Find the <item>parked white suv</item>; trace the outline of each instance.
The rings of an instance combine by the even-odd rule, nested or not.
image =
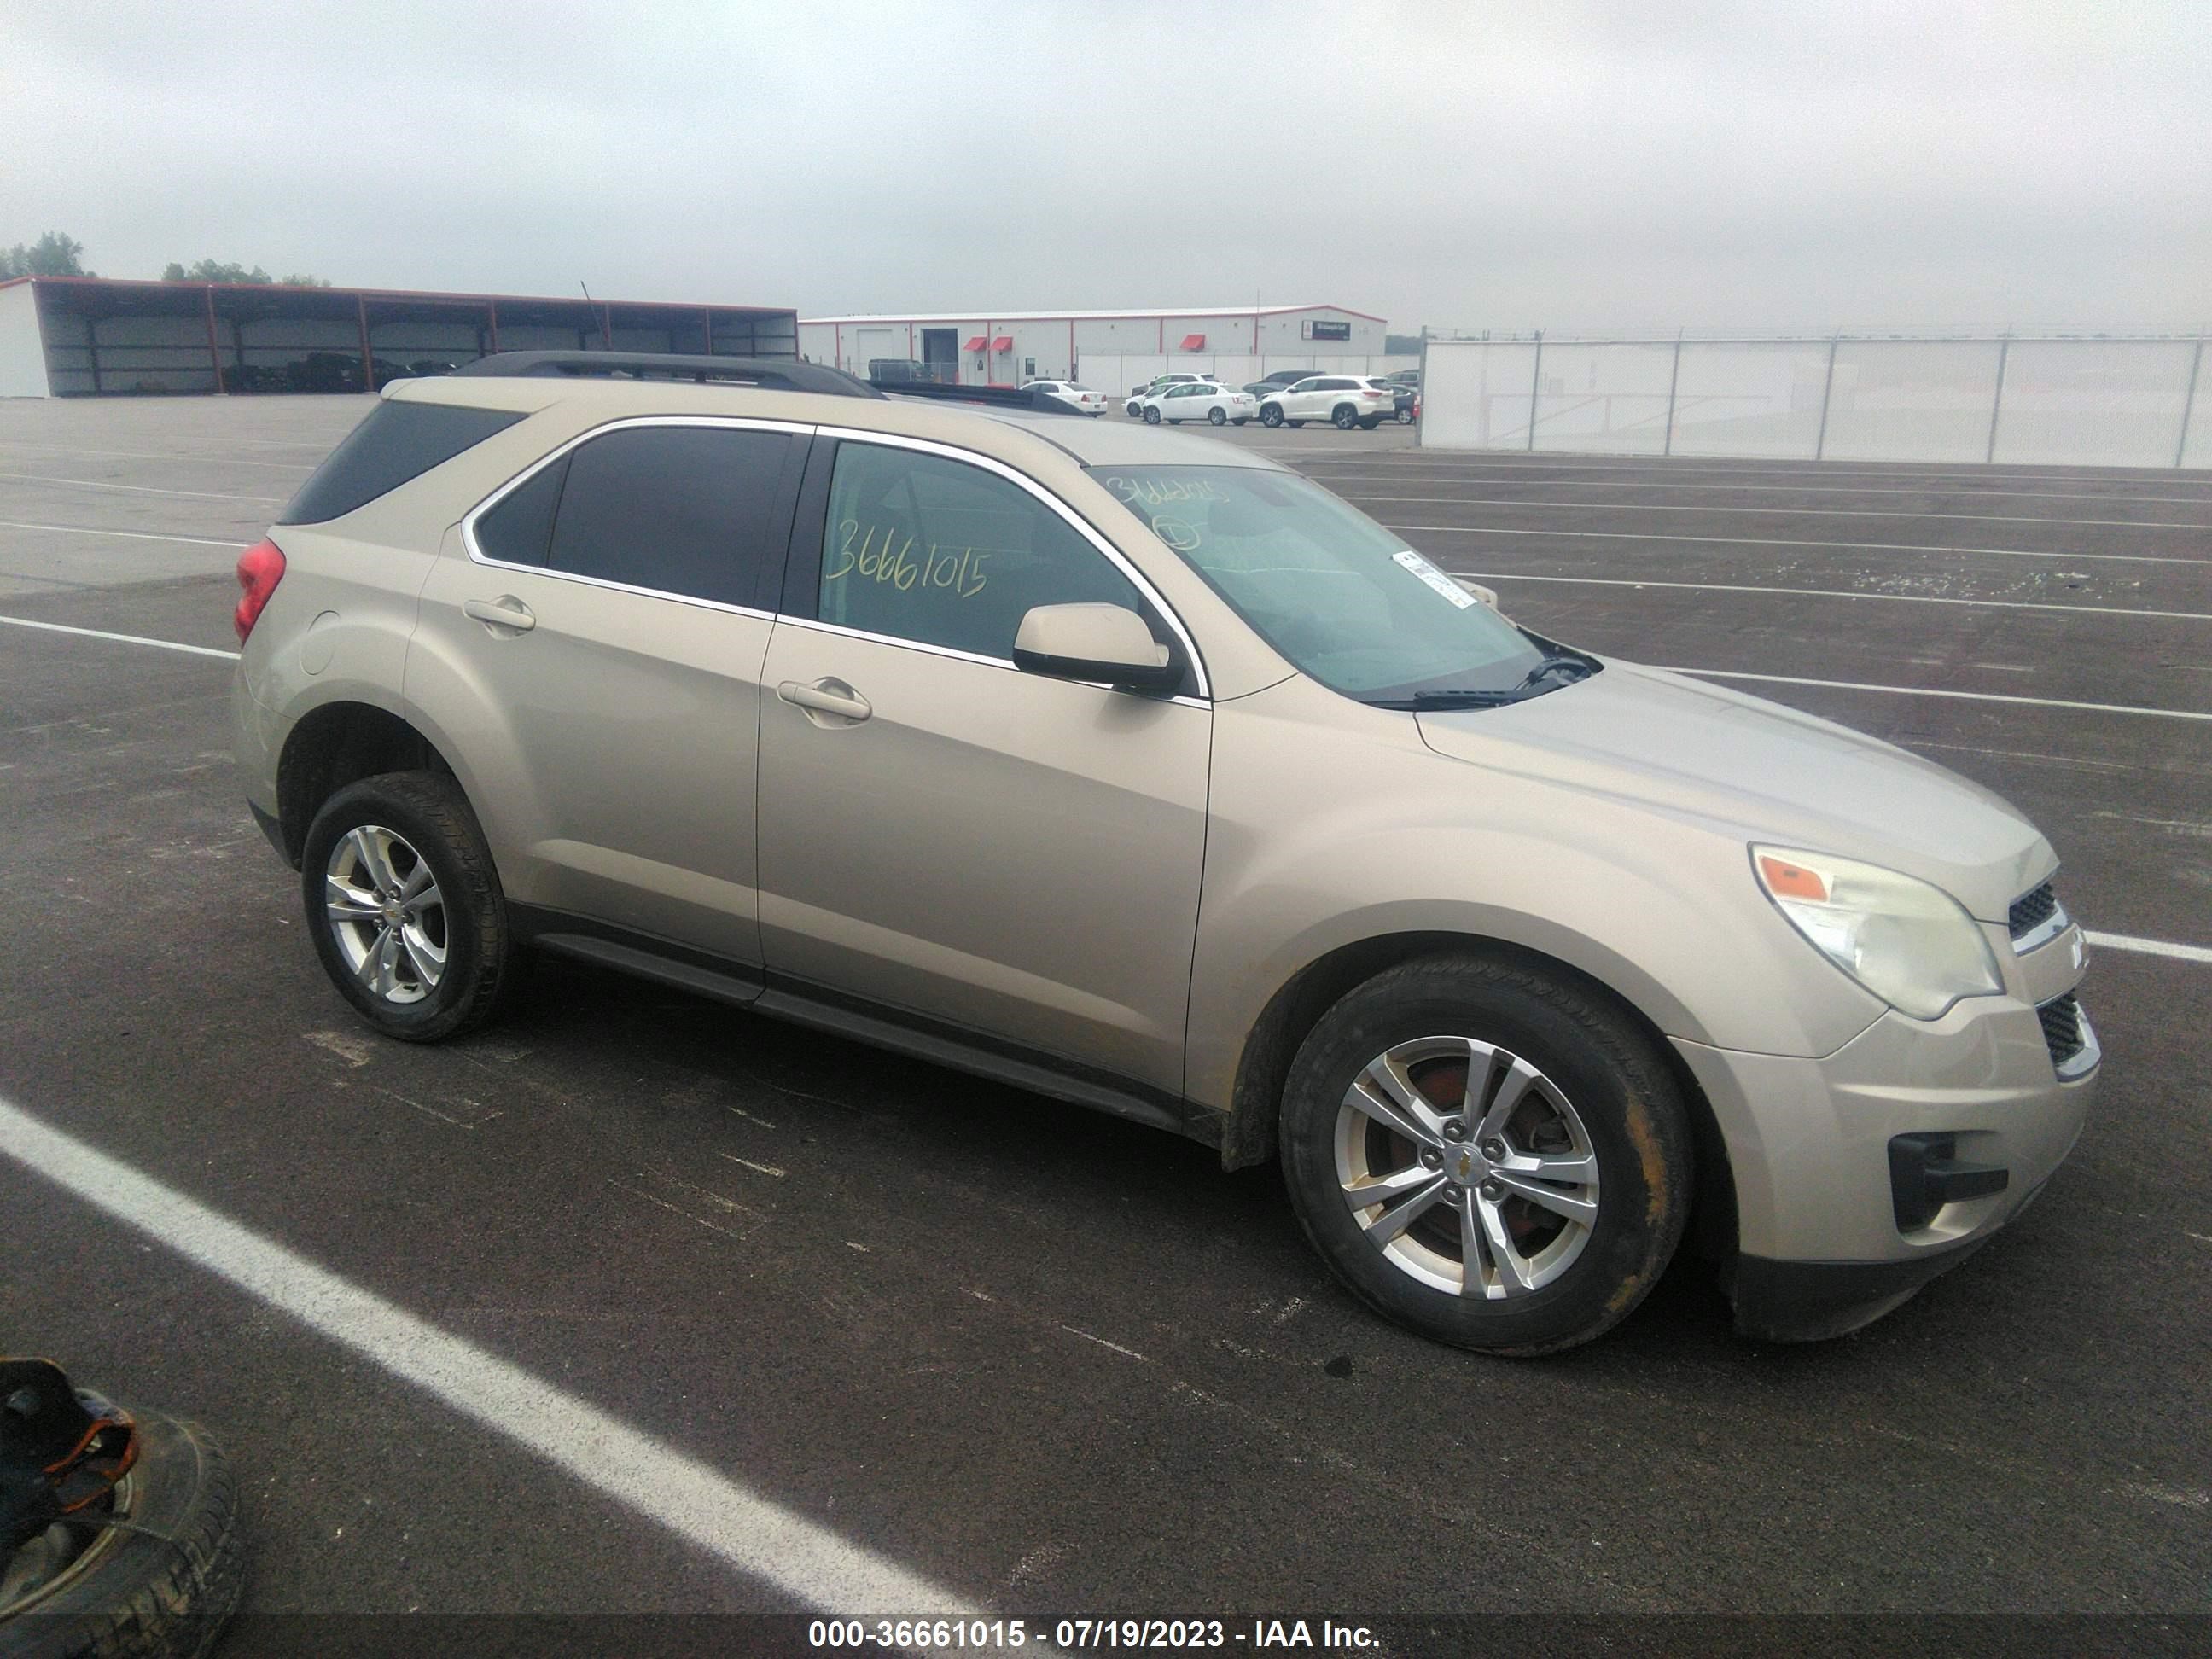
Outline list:
[[[1373,428],[1395,413],[1395,395],[1382,381],[1364,377],[1345,375],[1317,375],[1296,382],[1282,392],[1267,397],[1261,404],[1259,414],[1262,425],[1301,427],[1309,421],[1328,421],[1341,429]]]

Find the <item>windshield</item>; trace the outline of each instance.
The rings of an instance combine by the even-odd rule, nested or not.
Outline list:
[[[1273,647],[1308,676],[1346,696],[1379,705],[1443,702],[1459,693],[1480,702],[1537,695],[1571,682],[1566,673],[1537,675],[1548,661],[1594,672],[1595,659],[1560,650],[1512,625],[1391,532],[1303,477],[1258,468],[1206,466],[1103,466],[1092,475],[1206,580]]]

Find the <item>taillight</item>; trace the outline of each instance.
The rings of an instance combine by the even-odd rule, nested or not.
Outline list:
[[[285,558],[281,550],[270,540],[264,538],[248,549],[241,556],[235,569],[242,593],[234,613],[234,627],[241,643],[245,642],[285,572]]]

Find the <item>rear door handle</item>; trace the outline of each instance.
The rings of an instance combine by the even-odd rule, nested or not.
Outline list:
[[[873,710],[867,700],[840,680],[826,678],[810,684],[785,680],[777,686],[777,694],[781,699],[807,711],[834,716],[851,724],[869,719]]]
[[[535,626],[535,616],[526,604],[511,595],[502,595],[493,600],[468,599],[463,605],[464,615],[495,629],[501,628],[519,632],[527,631]]]

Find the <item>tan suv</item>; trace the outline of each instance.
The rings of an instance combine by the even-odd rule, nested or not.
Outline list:
[[[1369,1304],[1432,1337],[1496,1352],[1534,1354],[1591,1339],[1630,1312],[1667,1264],[1692,1215],[1749,1334],[1816,1337],[1873,1319],[1984,1241],[2032,1197],[2073,1145],[2094,1085],[2099,1047],[2075,1000],[2082,939],[2051,892],[2052,849],[2006,804],[1929,763],[1829,723],[1671,673],[1577,652],[1527,630],[1321,487],[1250,451],[1151,428],[896,397],[806,365],[711,365],[752,386],[579,376],[623,359],[508,357],[392,388],[240,564],[235,745],[254,813],[301,878],[311,934],[340,993],[379,1030],[417,1042],[453,1036],[491,1014],[524,947],[565,954],[1198,1137],[1237,1168],[1279,1153],[1294,1207],[1322,1256]]]

